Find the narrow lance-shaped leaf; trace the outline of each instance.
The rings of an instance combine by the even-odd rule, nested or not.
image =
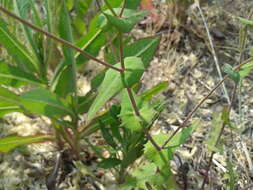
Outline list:
[[[49,117],[53,117],[67,115],[73,115],[73,112],[66,106],[65,106],[57,95],[50,92],[44,89],[39,88],[23,93],[20,98],[23,106],[33,113],[38,114],[45,115]]]
[[[0,84],[4,84],[8,86],[18,87],[29,84],[37,86],[46,86],[43,83],[30,73],[28,73],[20,69],[20,68],[9,65],[7,63],[1,62],[0,63]]]
[[[117,71],[110,69],[108,69],[107,73],[106,71],[105,77],[99,89],[99,93],[88,112],[88,120],[92,119],[99,110],[107,101],[124,88],[124,86],[122,82],[122,78],[121,74]],[[141,77],[144,71],[144,67],[142,62],[140,58],[134,57],[129,57],[124,59],[125,67],[126,68],[124,76],[126,86],[130,87],[140,80]],[[114,66],[119,67],[120,67],[120,63],[119,63]]]
[[[31,55],[27,50],[18,40],[15,36],[11,34],[11,33],[7,28],[7,26],[1,18],[0,20],[0,42],[8,51],[13,57],[14,59],[17,63],[19,67],[28,72],[29,71],[35,72],[38,71],[38,70],[35,59]]]
[[[0,87],[0,117],[3,116],[8,113],[15,112],[20,112],[24,111],[20,108],[20,101],[19,96],[7,89],[2,87]]]
[[[54,138],[53,136],[43,135],[39,135],[35,136],[25,136],[27,137],[19,136],[11,136],[5,137],[0,139],[0,152],[6,153],[9,152],[15,148],[19,146],[24,145],[35,143],[37,143],[47,141],[51,140],[50,141],[54,140]]]
[[[15,94],[15,93],[11,91],[6,88],[0,86],[0,101],[3,101],[12,103],[16,105],[20,105],[20,100],[19,96]]]
[[[222,117],[222,113],[220,112],[213,114],[212,127],[212,129],[210,135],[210,137],[206,140],[205,144],[206,142],[208,149],[215,152],[219,152],[220,151],[219,147],[217,147],[218,138],[219,138],[222,128],[224,124],[223,118]]]
[[[63,66],[59,77],[58,78],[56,87],[55,92],[63,97],[70,93],[75,93],[76,91],[76,66],[73,49],[69,48],[70,47],[63,46],[63,52],[65,59],[63,62]],[[59,31],[60,37],[68,41],[73,43],[73,38],[72,33],[71,24],[68,11],[66,7],[65,1],[61,1],[62,5],[60,12]]]
[[[28,14],[30,9],[33,2],[30,0],[22,0],[24,1],[15,0],[14,3],[15,11],[18,16],[24,19],[28,19]],[[35,40],[33,39],[33,35],[31,29],[26,26],[22,24],[22,28],[24,32],[27,39],[27,40],[32,48],[34,53],[38,56],[38,47]]]

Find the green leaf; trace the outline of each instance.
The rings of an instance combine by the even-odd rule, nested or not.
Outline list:
[[[112,148],[117,149],[117,145],[114,140],[114,137],[113,137],[108,129],[107,127],[106,129],[106,125],[100,120],[98,120],[98,121],[100,125],[99,125],[102,135],[103,139],[105,140],[107,144],[111,146]]]
[[[142,60],[145,68],[147,68],[148,67],[151,60],[152,60],[155,53],[157,49],[160,42],[160,36],[155,36],[157,37],[151,37],[138,40],[131,44],[125,47],[124,52],[124,56],[127,57],[134,56],[136,57],[140,57]]]
[[[70,93],[75,93],[76,91],[76,75],[77,71],[76,70],[76,66],[73,49],[65,46],[63,46],[63,52],[65,59],[63,62],[64,66],[62,67],[61,74],[58,81],[55,91],[55,92],[63,97],[65,97]],[[68,11],[66,7],[65,1],[62,1],[62,4],[60,12],[59,31],[60,37],[65,40],[73,43],[73,38],[71,26],[71,22],[70,20]]]
[[[110,112],[110,110],[107,110],[105,111],[98,116],[97,116],[95,120],[92,120],[88,125],[84,127],[81,133],[81,137],[85,137],[88,136],[93,133],[97,131],[98,131],[100,124],[101,121],[104,125],[109,126],[107,125],[112,125],[115,121],[115,120],[112,116]]]
[[[7,26],[1,18],[0,21],[0,42],[8,51],[13,57],[17,63],[19,67],[26,71],[27,72],[34,72],[38,71],[37,65],[35,60],[27,50],[19,41],[7,28]]]
[[[98,26],[97,27],[98,17],[96,17],[92,19],[89,29],[88,33],[86,34],[77,41],[76,45],[80,48],[88,53],[92,54],[93,56],[97,56],[101,48],[105,45],[106,41],[106,35],[104,31]],[[75,55],[76,61],[78,65],[84,63],[89,60],[89,58],[81,54],[79,53],[81,52],[77,52]]]
[[[147,68],[148,67],[150,62],[153,58],[154,55],[156,51],[160,41],[160,37],[158,36],[159,37],[154,37],[146,38],[139,40],[138,40],[131,44],[126,46],[124,49],[124,57],[133,57],[131,56],[139,57],[141,58],[145,68]],[[104,79],[105,71],[102,71],[102,72],[92,79],[91,84],[92,89],[94,89],[98,87]],[[114,62],[109,62],[114,65],[116,63]],[[111,54],[107,55],[110,56],[114,56]]]
[[[85,96],[78,97],[78,106],[77,110],[79,114],[86,113],[87,113],[90,107],[95,99],[95,98],[97,94],[98,93],[92,92],[87,93]]]
[[[240,17],[238,17],[239,21],[247,25],[253,26],[253,21]]]
[[[126,88],[122,93],[121,104],[121,108],[120,117],[122,120],[122,125],[123,125],[129,129],[134,131],[138,131],[141,130],[146,127],[144,124],[149,124],[156,113],[154,109],[146,102],[141,101],[140,97],[138,97],[135,95],[134,94],[134,98],[141,116],[142,117],[138,117],[135,113],[134,109],[133,109],[131,101],[129,97]]]
[[[214,113],[212,123],[212,130],[211,130],[209,138],[205,141],[205,143],[210,151],[219,152],[220,150],[218,146],[217,148],[217,142],[219,137],[224,124],[224,122],[223,120],[225,116],[222,112],[216,112],[218,113]]]
[[[33,4],[32,0],[22,0],[24,1],[15,0],[14,3],[15,11],[18,16],[24,19],[29,19],[29,11],[32,6],[34,8],[32,4]],[[25,34],[25,36],[27,40],[32,48],[33,51],[37,57],[41,56],[39,54],[38,48],[39,49],[37,44],[33,37],[32,30],[28,27],[22,24],[22,28]],[[33,10],[32,14],[37,14],[34,11],[34,9],[31,10]]]
[[[239,72],[234,70],[232,66],[228,64],[226,64],[223,66],[223,70],[227,75],[228,73],[229,78],[230,78],[236,83],[238,83],[240,80],[240,76]]]
[[[137,23],[143,19],[147,14],[147,11],[138,11],[129,9],[125,9],[122,18],[116,17],[109,14],[105,13],[104,14],[110,23],[114,26],[120,31],[124,33],[129,33]]]
[[[136,187],[147,190],[146,189],[146,182],[150,182],[149,183],[155,180],[159,180],[160,178],[160,176],[156,174],[157,168],[157,167],[154,163],[150,163],[141,166],[135,169],[131,174],[132,176],[127,178],[125,183],[124,184],[120,186],[120,190],[131,190]]]
[[[253,68],[253,62],[250,62],[246,64],[241,67],[239,73],[241,78],[243,78],[249,75]]]
[[[11,103],[15,105],[20,105],[20,100],[19,96],[14,93],[6,88],[4,88],[0,86],[0,100],[2,101]]]
[[[5,101],[1,101],[1,97],[0,99],[0,117],[1,117],[9,113],[16,112],[21,112],[24,110],[20,109],[20,107],[18,105],[12,102]]]
[[[168,82],[160,82],[160,83],[156,85],[150,89],[144,92],[141,96],[141,97],[144,101],[148,101],[152,99],[153,96],[159,93],[168,87]]]
[[[64,105],[57,95],[50,92],[44,89],[39,88],[23,93],[20,98],[23,106],[33,113],[38,114],[45,115],[49,117],[53,117],[67,115],[73,115],[73,113],[68,107]]]
[[[141,144],[137,144],[139,145],[135,146],[128,150],[129,151],[125,154],[121,164],[123,168],[126,168],[136,161],[139,157],[143,155],[143,145]]]
[[[199,121],[195,121],[190,127],[185,128],[180,132],[178,133],[170,140],[168,148],[161,151],[161,155],[160,153],[159,155],[156,149],[151,142],[149,142],[145,145],[145,149],[144,154],[146,158],[160,166],[164,164],[164,162],[167,162],[172,159],[172,153],[174,150],[176,148],[185,143],[185,142],[193,132],[199,125]],[[153,136],[153,138],[157,144],[157,145],[161,147],[164,143],[170,136],[165,134],[158,134],[160,135]]]
[[[18,87],[29,84],[39,86],[44,86],[46,85],[42,84],[40,80],[39,80],[34,76],[30,73],[28,73],[22,70],[20,70],[20,68],[9,65],[3,62],[0,62],[0,84],[4,84],[9,86]]]
[[[92,119],[102,106],[111,98],[117,93],[123,89],[124,87],[122,80],[121,74],[117,71],[110,69],[108,69],[105,75],[105,77],[99,89],[99,93],[94,102],[89,110],[88,115],[88,120]],[[144,71],[143,63],[142,62],[140,58],[134,57],[129,57],[124,59],[125,67],[126,68],[124,76],[124,80],[126,87],[130,87],[139,81]],[[119,63],[114,66],[119,67],[120,67],[120,63]]]
[[[54,140],[54,138],[53,136],[43,135],[38,135],[36,136],[28,136],[24,137],[20,136],[11,136],[5,137],[0,139],[0,152],[6,153],[9,152],[15,148],[19,146],[24,145],[35,143],[38,143],[51,140],[50,141]]]
[[[128,9],[137,9],[140,4],[141,0],[127,0],[126,3],[125,8]]]
[[[98,162],[98,167],[100,168],[109,169],[114,168],[119,165],[121,164],[121,160],[120,160],[116,158],[107,158],[109,159],[105,159],[99,163]]]

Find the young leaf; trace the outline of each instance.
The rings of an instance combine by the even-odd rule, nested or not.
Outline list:
[[[4,84],[9,86],[18,87],[28,84],[39,86],[45,86],[45,85],[33,75],[22,70],[20,68],[9,65],[3,62],[0,62],[0,84]]]
[[[100,168],[109,169],[114,168],[119,165],[121,164],[121,160],[120,160],[116,158],[107,158],[109,159],[105,159],[99,163],[98,162],[98,167]]]
[[[129,33],[137,23],[143,19],[147,14],[147,11],[137,11],[129,9],[125,9],[122,18],[116,17],[109,14],[105,13],[104,14],[110,23],[114,26],[120,31],[124,33]]]
[[[223,67],[223,71],[227,74],[228,74],[229,77],[236,83],[238,83],[240,80],[240,75],[238,71],[234,71],[233,67],[231,65],[227,64],[226,63]]]
[[[117,93],[123,89],[124,87],[121,74],[117,71],[110,69],[109,68],[105,75],[105,77],[99,89],[99,93],[88,112],[88,120],[92,119],[102,106],[111,98]],[[125,67],[126,68],[124,76],[125,84],[128,87],[130,87],[139,81],[144,71],[144,67],[142,62],[140,58],[134,57],[128,57],[124,59]],[[118,67],[120,66],[120,62],[114,66]]]
[[[19,146],[24,145],[35,143],[43,142],[46,141],[50,141],[54,140],[54,138],[53,136],[43,135],[38,135],[36,136],[28,136],[24,137],[20,136],[11,136],[5,137],[0,139],[0,152],[6,153],[9,152],[15,148]]]
[[[37,67],[35,59],[31,55],[27,50],[19,41],[8,29],[7,26],[1,18],[0,20],[0,42],[8,51],[13,57],[17,63],[19,67],[28,72],[34,72],[38,71],[38,67]]]
[[[20,97],[22,105],[26,108],[33,113],[38,114],[45,115],[49,117],[61,116],[66,115],[73,115],[73,113],[68,107],[64,105],[57,95],[50,92],[44,89],[38,88],[37,88],[24,93]]]

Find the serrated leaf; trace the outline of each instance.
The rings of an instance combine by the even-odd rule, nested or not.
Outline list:
[[[141,118],[136,115],[134,109],[133,109],[131,101],[128,95],[127,90],[124,90],[122,93],[121,104],[121,108],[120,117],[122,120],[122,125],[131,130],[136,131],[142,130],[145,127],[147,127],[143,124],[149,124],[154,116],[156,112],[155,111],[147,102],[142,102],[141,98],[134,95],[134,98],[140,113],[141,117]]]
[[[100,162],[99,162],[97,166],[100,168],[109,169],[113,168],[121,164],[121,160],[120,160],[116,158],[107,158],[109,159],[105,159]]]
[[[20,69],[20,68],[9,65],[3,62],[0,62],[0,84],[4,84],[9,86],[18,87],[22,86],[23,85],[30,84],[38,86],[45,86],[45,85],[41,83],[42,82],[35,77],[35,76]]]
[[[35,136],[28,136],[24,137],[20,136],[11,136],[5,137],[0,139],[0,152],[6,153],[9,152],[15,148],[19,146],[24,145],[35,143],[37,143],[47,141],[51,140],[50,141],[54,140],[54,138],[53,136],[43,135],[39,135]]]
[[[127,168],[129,166],[141,156],[143,155],[143,145],[141,144],[136,145],[138,146],[133,147],[125,154],[123,159],[121,165],[123,168]]]
[[[117,93],[123,89],[124,87],[122,80],[121,74],[117,71],[110,69],[108,69],[105,75],[105,77],[99,89],[99,93],[94,102],[89,110],[88,115],[88,120],[92,119],[102,106],[111,98]],[[144,67],[142,62],[140,58],[134,57],[128,57],[124,59],[125,67],[125,72],[124,76],[125,82],[126,87],[130,87],[139,81],[144,71]],[[114,66],[119,67],[120,67],[120,63],[119,63]]]
[[[104,14],[110,23],[114,26],[120,31],[124,33],[129,33],[137,23],[143,19],[147,14],[147,11],[138,11],[129,9],[125,9],[122,18],[116,17],[109,14],[105,13]]]
[[[0,20],[0,42],[7,50],[13,57],[17,63],[19,67],[26,71],[26,72],[31,71],[35,72],[38,71],[37,65],[35,60],[27,50],[19,41],[7,28],[7,26],[1,18]]]
[[[114,142],[114,138],[104,123],[100,120],[98,120],[100,129],[102,134],[103,139],[105,140],[107,144],[111,146],[112,148],[117,149],[117,145],[115,141]]]
[[[185,143],[185,142],[193,132],[199,125],[199,121],[195,121],[191,126],[186,128],[182,129],[182,131],[176,134],[170,141],[168,145],[168,148],[161,151],[161,155],[160,153],[159,155],[156,149],[151,142],[149,142],[145,145],[144,154],[146,158],[155,163],[159,165],[163,165],[165,161],[167,162],[172,159],[172,157],[174,149]],[[164,143],[170,136],[171,135],[162,134],[158,134],[160,135],[153,136],[153,138],[157,144],[157,145],[161,147]]]
[[[50,92],[44,89],[38,88],[26,92],[20,96],[21,102],[23,106],[33,113],[38,114],[45,115],[49,117],[61,116],[66,115],[73,115],[72,111],[68,107],[64,105],[57,95]]]

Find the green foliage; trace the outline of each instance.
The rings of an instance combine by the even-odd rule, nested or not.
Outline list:
[[[234,71],[232,66],[228,64],[225,64],[223,68],[223,71],[227,74],[228,74],[229,77],[236,83],[238,83],[240,80],[240,75],[238,71]]]
[[[125,9],[123,15],[123,17],[121,18],[116,17],[106,13],[103,13],[105,17],[106,17],[110,24],[111,24],[115,27],[116,27],[118,31],[125,33],[129,33],[137,23],[143,19],[143,17],[147,15],[147,12],[145,11],[138,11],[127,9]]]
[[[45,141],[50,141],[54,140],[54,137],[45,135],[38,135],[36,136],[28,136],[24,137],[20,136],[10,136],[3,138],[0,139],[0,152],[5,153],[9,152],[15,148],[19,146],[28,144],[37,143]]]
[[[108,0],[101,4],[101,13],[94,8],[91,0],[86,1],[76,0],[51,1],[46,0],[41,4],[28,0],[23,1],[13,0],[14,4],[9,9],[14,10],[17,15],[29,21],[32,25],[20,23],[14,27],[7,24],[9,20],[3,17],[0,21],[0,42],[9,54],[3,54],[3,60],[0,64],[0,116],[13,112],[21,112],[28,115],[36,115],[45,116],[50,119],[57,137],[39,134],[35,136],[22,137],[18,136],[10,136],[0,139],[0,152],[6,153],[19,146],[51,140],[57,143],[63,148],[66,143],[77,161],[76,165],[79,170],[86,174],[92,174],[81,162],[81,148],[84,142],[96,153],[100,160],[97,166],[106,170],[111,169],[122,189],[148,189],[150,185],[155,189],[177,189],[170,166],[175,149],[182,145],[196,128],[199,123],[194,123],[189,127],[184,129],[172,138],[168,147],[158,150],[150,140],[149,133],[155,121],[165,107],[163,102],[154,97],[169,86],[167,82],[162,82],[142,93],[139,90],[141,86],[141,78],[144,72],[148,67],[158,47],[160,40],[159,36],[151,37],[135,41],[129,34],[132,30],[143,18],[148,12],[139,10],[140,1],[127,0],[124,4],[122,0]],[[80,96],[77,87],[78,77],[87,73],[84,66],[88,60],[100,63],[107,66],[103,71],[91,79],[91,89],[86,95]],[[99,131],[105,143],[102,147],[89,142],[89,135]],[[171,135],[159,134],[153,138],[160,148]],[[89,22],[83,22],[84,17],[91,17]],[[96,56],[103,51],[104,59]],[[19,93],[18,87],[24,87],[23,93]],[[227,72],[233,77],[233,73],[230,67]],[[109,153],[108,158],[103,156],[104,151]],[[142,162],[138,165],[134,164],[141,158]],[[118,15],[122,12],[122,17],[116,16],[113,12]],[[68,44],[75,44],[75,49]],[[43,12],[37,10],[42,7]],[[108,102],[114,98],[115,102]],[[15,31],[21,32],[18,36]],[[61,47],[55,43],[60,42]],[[80,48],[78,52],[74,50]]]
[[[125,71],[123,78],[121,74],[117,71],[110,69],[106,72],[105,77],[100,87],[99,88],[99,93],[89,110],[88,115],[88,120],[92,119],[100,108],[111,98],[117,93],[123,89],[126,84],[127,88],[132,86],[139,81],[144,71],[143,63],[142,62],[140,58],[134,57],[129,57],[124,60],[126,70]],[[114,66],[118,67],[120,66],[120,62]]]

